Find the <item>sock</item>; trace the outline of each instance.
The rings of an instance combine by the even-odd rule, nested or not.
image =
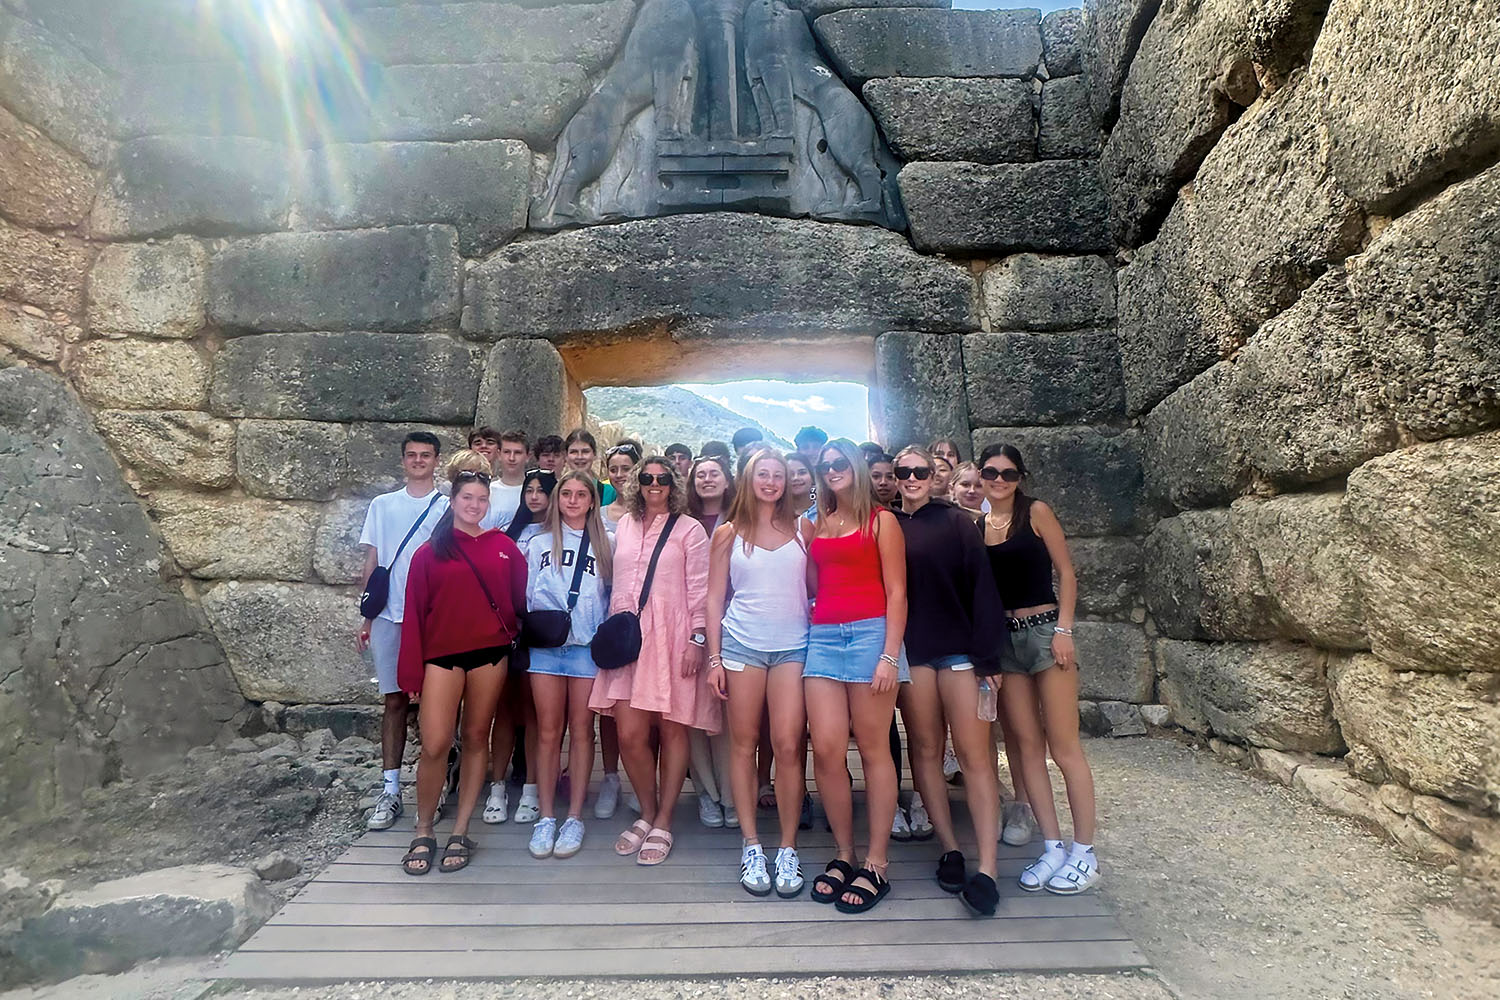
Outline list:
[[[744,843],[742,849],[742,855],[747,856],[752,853],[763,853],[763,848],[761,844],[757,843],[754,844]]]
[[[522,797],[524,799],[528,798],[535,799],[538,795],[538,786],[534,784],[523,784]]]
[[[1093,845],[1080,843],[1075,841],[1069,853],[1071,857],[1080,857],[1093,851]]]
[[[1044,853],[1062,852],[1066,849],[1063,840],[1044,840]]]
[[[389,794],[400,795],[400,769],[383,769],[383,775],[384,791]]]

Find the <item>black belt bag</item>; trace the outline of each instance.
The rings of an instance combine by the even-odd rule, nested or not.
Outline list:
[[[390,578],[390,567],[377,565],[368,578],[360,598],[360,614],[367,619],[374,619],[385,609],[388,603]],[[435,491],[435,495],[404,537],[391,560],[390,566],[394,566],[399,559],[402,552],[441,495]]]
[[[642,646],[642,636],[639,615],[647,600],[659,558],[674,527],[679,515],[673,513],[668,519],[653,552],[635,611],[622,611],[610,616],[602,622],[590,644],[591,655],[597,667],[602,670],[618,669],[633,663],[639,658]]]
[[[532,648],[555,648],[565,645],[572,629],[571,616],[579,597],[582,577],[589,545],[589,536],[586,526],[576,553],[574,570],[565,610],[546,609],[527,612],[524,618],[523,643]]]

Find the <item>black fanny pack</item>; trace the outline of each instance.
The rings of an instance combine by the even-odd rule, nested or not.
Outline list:
[[[673,513],[668,519],[653,552],[635,611],[622,611],[610,616],[602,622],[590,644],[591,655],[597,667],[602,670],[618,669],[633,663],[639,658],[642,646],[642,636],[639,616],[647,601],[659,558],[671,534],[679,515]]]
[[[549,609],[529,611],[524,618],[523,643],[532,648],[555,648],[566,644],[572,628],[571,616],[579,597],[583,573],[589,545],[589,534],[585,527],[575,558],[575,566],[568,596],[566,610],[555,610]]]
[[[367,619],[375,619],[388,605],[390,579],[390,566],[378,566],[370,574],[360,598],[360,614]],[[399,559],[402,552],[441,495],[435,491],[435,495],[404,537],[389,564],[393,567]]]

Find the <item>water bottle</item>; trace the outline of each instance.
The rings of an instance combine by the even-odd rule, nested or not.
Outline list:
[[[997,718],[997,690],[988,677],[980,677],[979,684],[978,716],[981,721],[994,722]]]

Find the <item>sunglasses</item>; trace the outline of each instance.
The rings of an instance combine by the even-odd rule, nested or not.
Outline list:
[[[905,480],[913,477],[920,481],[928,480],[933,474],[933,469],[929,467],[924,466],[922,467],[899,467],[894,470],[895,477],[899,480]]]
[[[852,467],[851,462],[847,459],[841,457],[829,462],[821,462],[816,465],[816,470],[819,475],[825,476],[830,472],[836,472],[841,474],[849,472]]]
[[[606,457],[612,457],[618,454],[624,454],[634,458],[636,450],[628,446],[621,445],[610,448],[606,452]]]
[[[669,472],[654,474],[643,472],[638,475],[638,483],[642,486],[660,485],[661,486],[671,486],[674,480],[673,474]]]
[[[1018,483],[1022,477],[1020,471],[1013,468],[1003,469],[987,466],[980,470],[980,475],[983,480],[990,481],[1001,479],[1008,483]]]
[[[492,477],[485,473],[469,470],[462,470],[457,473],[456,479],[460,481],[478,481],[486,485],[490,485]]]

